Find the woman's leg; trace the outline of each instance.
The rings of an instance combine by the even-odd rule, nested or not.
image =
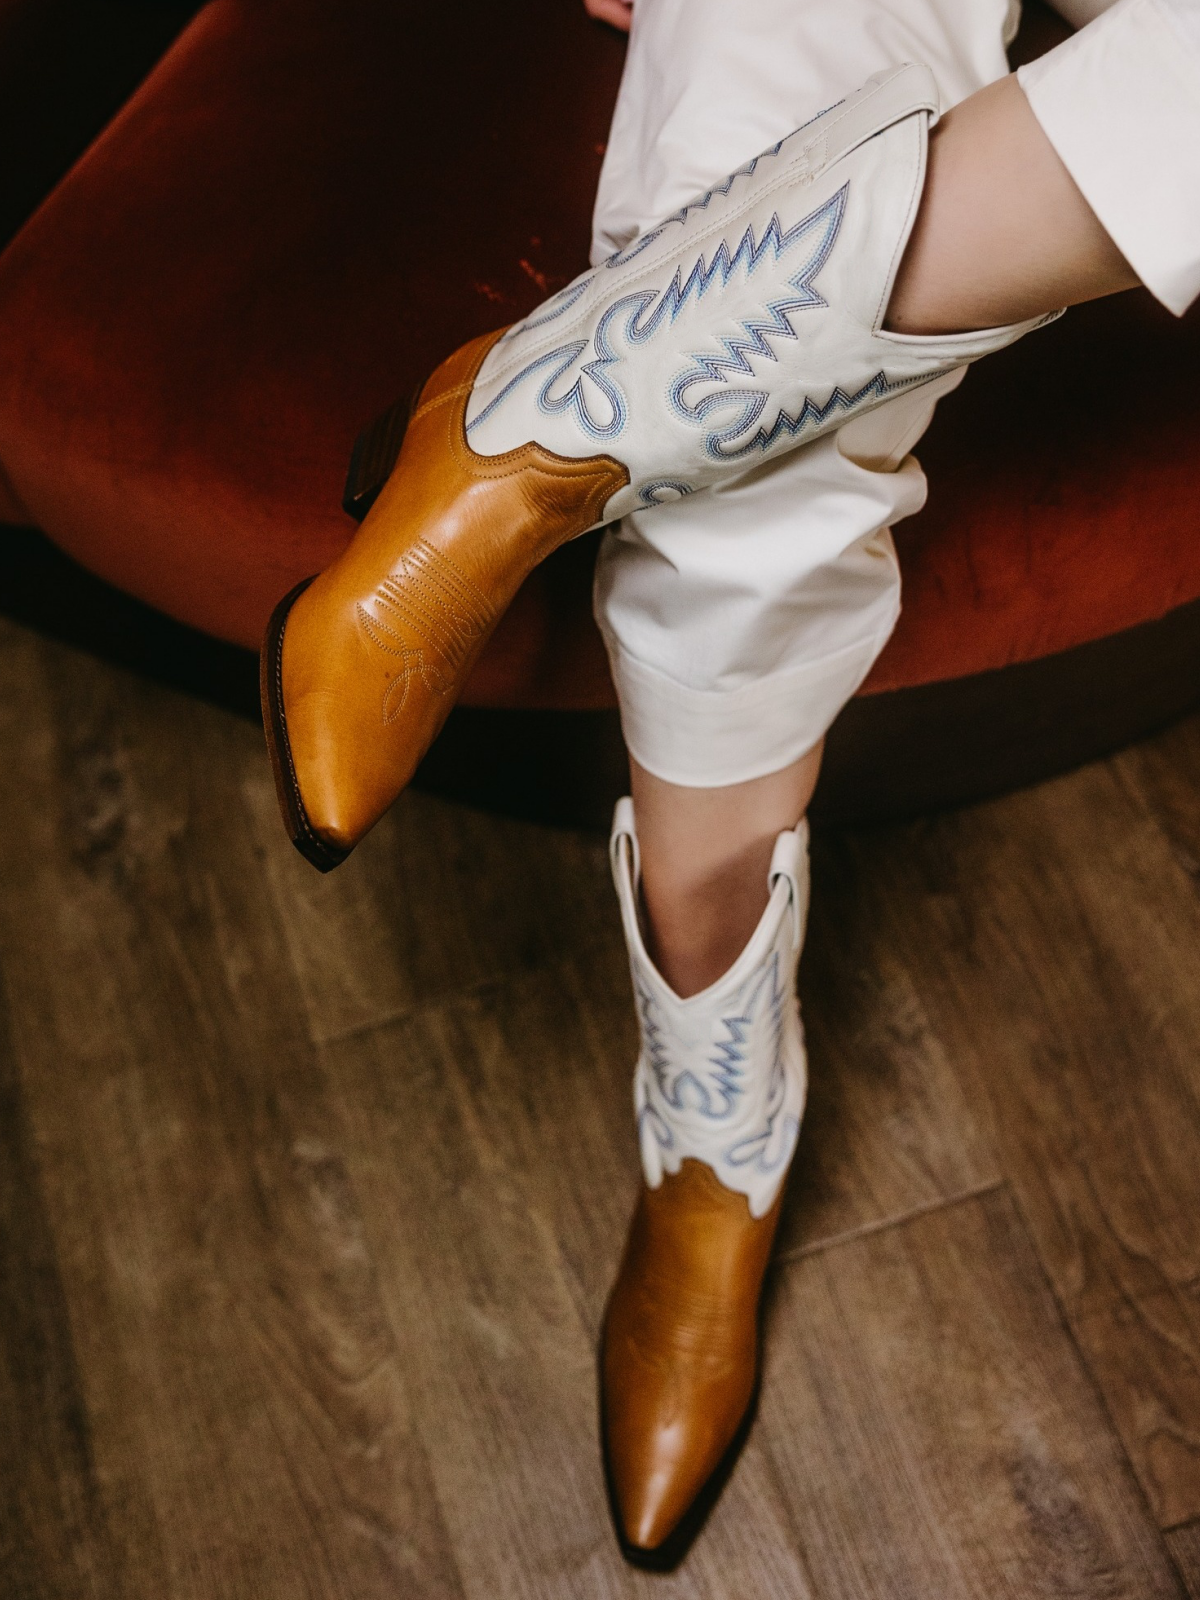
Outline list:
[[[644,1182],[604,1329],[604,1421],[610,1470],[626,1538],[654,1548],[667,1536],[733,1436],[753,1380],[757,1299],[804,1103],[805,1065],[793,986],[807,899],[802,820],[817,778],[824,730],[869,669],[897,616],[899,581],[888,525],[920,508],[926,485],[910,450],[959,373],[905,394],[793,455],[753,468],[733,482],[628,516],[606,539],[597,575],[596,612],[610,651],[631,761],[632,812],[618,812],[613,851],[644,1045],[634,1078]],[[637,0],[631,49],[597,202],[594,259],[598,264],[656,218],[681,206],[739,161],[850,91],[867,74],[910,59],[931,63],[945,105],[1004,74],[1005,0],[946,6],[926,0]],[[793,900],[782,905],[783,866],[792,859]]]
[[[642,897],[650,935],[650,954],[677,995],[684,999],[708,987],[730,968],[746,946],[767,905],[769,864],[778,834],[795,827],[807,810],[820,768],[821,745],[777,773],[717,788],[686,788],[662,780],[631,760],[631,786],[642,858]]]
[[[932,134],[922,206],[888,305],[888,326],[901,333],[940,333],[1021,319],[1145,282],[1170,309],[1182,313],[1200,288],[1200,130],[1195,89],[1200,81],[1200,14],[1178,0],[1128,0],[1112,9],[1102,0],[1072,0],[1081,21],[1108,9],[1109,13],[1039,62],[979,90],[947,113]],[[769,779],[696,791],[654,780],[635,762],[635,792],[654,819],[642,852],[647,912],[659,959],[686,983],[704,976],[735,941],[723,933],[722,908],[738,907],[737,927],[745,932],[753,905],[762,905],[761,840],[742,796],[779,795],[778,825],[790,822],[790,796],[808,789],[816,767],[800,781],[802,762]],[[731,886],[734,863],[744,855],[749,868],[743,889]],[[670,844],[674,825],[688,841],[686,852]]]
[[[941,333],[1011,322],[1134,286],[1139,280],[1089,206],[1038,122],[1014,75],[986,87],[947,114],[932,136],[922,208],[889,305],[888,326],[905,333]],[[642,856],[642,890],[652,952],[663,974],[681,997],[699,992],[728,969],[746,945],[767,903],[767,867],[776,835],[803,817],[817,780],[821,744],[800,759],[766,776],[715,787],[686,787],[660,779],[632,758],[632,788]]]
[[[774,1035],[800,944],[780,944],[777,862],[813,791],[820,759],[819,735],[878,647],[888,574],[880,564],[873,597],[864,582],[870,521],[927,418],[905,412],[910,396],[742,483],[628,520],[607,542],[597,589],[598,611],[610,645],[630,747],[642,905],[634,910],[631,816],[619,816],[613,846],[644,1041],[636,1079],[645,1185],[609,1311],[604,1374],[610,1459],[628,1536],[652,1546],[672,1525],[738,1413],[708,1368],[743,1338],[774,1224],[765,1177],[747,1184],[744,1151],[771,1152],[776,1185],[790,1155],[783,1090],[757,1141],[720,1130],[737,1118],[736,1098],[787,1060],[787,1023]],[[952,332],[1035,316],[1136,283],[1134,270],[1059,154],[1015,78],[1007,77],[963,100],[934,133],[919,218],[889,303],[888,326],[900,335]],[[609,177],[644,182],[672,138],[654,125],[660,99],[644,98],[615,128]],[[599,215],[621,241],[623,182],[602,191]],[[849,508],[862,518],[859,542],[831,537]],[[685,170],[703,141],[682,136],[678,165]],[[687,71],[675,109],[706,86]],[[792,1041],[801,1085],[791,1108],[803,1107],[803,1053]],[[851,655],[855,673],[824,670]],[[725,72],[726,53],[717,50],[707,64]],[[762,956],[778,963],[779,989]]]
[[[927,176],[920,211],[889,303],[887,325],[895,331],[914,334],[948,333],[1022,320],[1137,285],[1138,278],[1094,213],[1045,133],[1014,74],[986,87],[949,112],[931,134]]]

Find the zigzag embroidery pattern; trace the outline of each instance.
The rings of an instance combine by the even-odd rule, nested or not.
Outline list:
[[[799,1133],[799,1118],[789,1114],[780,1125],[779,1119],[786,1102],[786,1078],[783,1060],[783,1009],[785,996],[779,984],[779,962],[776,954],[769,969],[770,986],[769,1017],[762,1020],[772,1029],[773,1049],[763,1125],[757,1133],[744,1137],[724,1152],[725,1160],[733,1166],[751,1166],[763,1173],[773,1172],[789,1159]],[[767,1155],[771,1145],[779,1129],[783,1131],[774,1160]]]
[[[777,954],[759,977],[739,1014],[720,1019],[727,1037],[716,1042],[703,1071],[674,1071],[668,1042],[653,994],[639,982],[637,999],[642,1022],[646,1060],[655,1088],[665,1105],[676,1111],[691,1110],[710,1120],[723,1121],[733,1113],[745,1091],[747,1048],[755,1025],[771,1028],[775,1039],[775,1058],[772,1064],[768,1099],[771,1103],[782,1096],[783,1078],[780,1054],[783,995],[778,982],[779,963]]]
[[[785,141],[781,140],[736,169],[724,180],[682,207],[647,233],[636,237],[631,244],[608,257],[602,264],[605,269],[617,268],[626,264],[642,253],[660,237],[671,226],[682,225],[693,212],[706,209],[715,196],[728,196],[735,181],[740,177],[752,175],[761,161],[777,156]]]
[[[637,996],[647,1065],[658,1095],[667,1107],[677,1111],[693,1109],[706,1118],[721,1119],[728,1116],[741,1089],[737,1080],[744,1075],[736,1057],[727,1064],[713,1063],[718,1069],[711,1088],[689,1069],[677,1073],[673,1066],[669,1044],[655,997],[640,981]],[[660,1126],[667,1134],[666,1144],[673,1143],[666,1123],[660,1112],[648,1104],[643,1115],[649,1114],[657,1138]]]
[[[624,318],[620,333],[628,347],[643,344],[676,320],[686,305],[703,297],[714,283],[723,289],[741,267],[750,278],[767,258],[778,260],[802,240],[816,234],[815,246],[801,268],[787,281],[793,295],[766,305],[767,319],[741,323],[745,337],[722,340],[724,357],[692,357],[693,364],[671,386],[670,401],[679,416],[690,423],[702,421],[714,407],[738,406],[736,422],[708,438],[705,449],[717,460],[729,457],[722,446],[755,424],[766,404],[765,392],[728,388],[729,373],[754,374],[747,356],[778,360],[767,338],[798,338],[789,316],[799,310],[828,305],[812,283],[829,259],[840,229],[849,190],[848,183],[817,209],[786,230],[775,212],[758,240],[750,224],[732,253],[723,238],[708,263],[698,257],[684,279],[680,268],[664,291],[644,290],[618,299],[601,317],[592,340],[594,357],[582,365],[572,385],[559,396],[552,391],[588,348],[588,339],[573,341],[537,358],[515,375],[467,426],[468,434],[486,420],[532,375],[550,369],[536,397],[537,408],[548,417],[570,412],[584,432],[598,442],[614,439],[623,429],[629,413],[624,395],[608,370],[623,359],[611,342],[615,323]],[[695,383],[716,381],[727,387],[689,406],[684,396]],[[584,386],[587,379],[608,404],[608,420],[597,419],[590,410]],[[767,448],[753,440],[745,449]]]
[[[691,408],[676,399],[680,392],[703,380],[728,381],[717,372],[689,370],[672,385],[671,397],[681,415],[690,421],[702,421],[709,411],[737,403],[740,413],[732,424],[709,435],[705,442],[706,451],[714,460],[736,461],[756,452],[767,452],[783,433],[794,438],[810,425],[823,426],[832,416],[853,411],[868,399],[882,400],[905,390],[929,382],[934,374],[919,374],[900,380],[890,380],[882,370],[851,394],[836,385],[825,404],[817,404],[807,395],[795,416],[781,408],[769,429],[759,428],[750,440],[728,449],[762,414],[768,398],[766,391],[731,390],[727,393],[711,393]],[[707,365],[716,367],[722,363],[711,360]],[[706,358],[695,357],[697,365]]]
[[[752,175],[760,163],[777,156],[782,147],[844,102],[839,100],[824,108],[783,138],[731,173],[721,182],[686,204],[647,233],[636,237],[630,245],[608,257],[602,264],[604,268],[615,268],[626,264],[654,243],[670,226],[683,224],[693,212],[706,209],[715,196],[727,196],[738,178]]]

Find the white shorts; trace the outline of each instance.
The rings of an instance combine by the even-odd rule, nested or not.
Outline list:
[[[926,479],[910,452],[930,421],[937,399],[960,381],[962,373],[890,402],[838,431],[718,488],[627,518],[604,538],[596,578],[596,616],[608,646],[628,747],[642,767],[686,787],[727,785],[775,771],[800,757],[818,741],[869,670],[898,616],[900,582],[889,526],[924,504]],[[594,217],[593,262],[601,259],[882,68],[915,59],[933,67],[946,109],[1008,71],[1005,50],[1019,19],[1016,0],[637,0],[627,61],[600,181]],[[1032,106],[1083,191],[1136,270],[1171,309],[1181,310],[1200,289],[1200,27],[1193,48],[1176,12],[1195,13],[1200,0],[1119,0],[1112,11],[1020,75]],[[1130,126],[1145,113],[1148,80],[1165,75],[1155,153],[1169,152],[1168,174],[1147,185]],[[1075,22],[1104,8],[1104,0],[1061,0]],[[1145,218],[1175,197],[1171,221],[1155,234]],[[1113,93],[1125,109],[1113,116]]]

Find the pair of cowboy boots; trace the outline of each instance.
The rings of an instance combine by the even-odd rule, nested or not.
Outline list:
[[[397,797],[437,733],[497,622],[530,570],[563,542],[633,511],[703,490],[813,439],[888,399],[1009,344],[1043,320],[957,336],[909,337],[885,329],[888,300],[920,203],[938,92],[928,68],[910,65],[879,75],[564,289],[516,326],[467,344],[434,372],[408,414],[397,406],[358,442],[348,495],[366,519],[342,557],[279,603],[261,660],[265,719],[282,813],[294,844],[322,871],[337,866]],[[806,1069],[794,985],[808,893],[804,826],[780,836],[772,863],[769,906],[740,959],[714,986],[684,1001],[672,992],[647,956],[639,924],[637,848],[631,805],[620,803],[612,854],[642,1032],[635,1101],[645,1182],[605,1322],[602,1362],[605,1449],[617,1518],[630,1551],[666,1550],[734,1444],[755,1392],[759,1296],[804,1103]]]

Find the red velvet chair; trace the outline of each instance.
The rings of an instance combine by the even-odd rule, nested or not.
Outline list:
[[[591,200],[623,54],[619,38],[587,22],[576,0],[429,8],[377,0],[213,0],[0,257],[0,521],[36,525],[91,572],[197,630],[252,648],[278,595],[332,558],[354,531],[338,504],[351,445],[359,428],[466,337],[519,316],[584,265]],[[1179,324],[1139,294],[1086,309],[986,364],[946,403],[921,452],[933,485],[929,508],[897,531],[905,577],[905,614],[869,681],[834,729],[821,804],[842,816],[882,815],[971,797],[1062,768],[1162,724],[1200,699],[1200,534],[1196,317]],[[428,766],[427,777],[476,795],[559,784],[558,812],[601,811],[620,778],[610,680],[588,609],[592,544],[582,540],[534,574],[499,631]],[[592,803],[566,796],[564,770]]]

